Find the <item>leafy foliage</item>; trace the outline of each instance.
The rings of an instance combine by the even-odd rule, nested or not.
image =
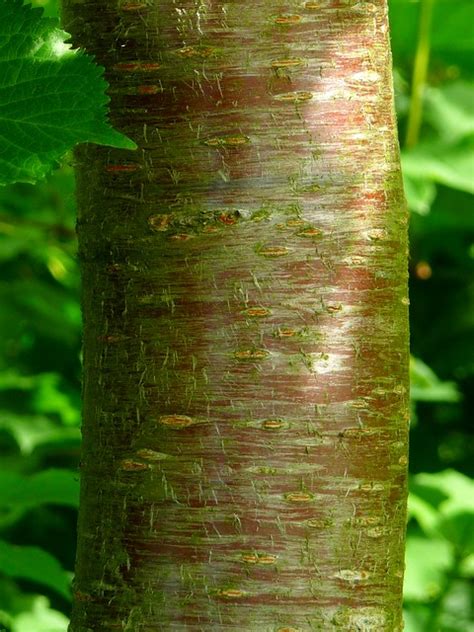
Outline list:
[[[44,176],[64,153],[76,143],[91,142],[129,149],[136,148],[132,141],[110,127],[106,120],[106,105],[109,100],[105,93],[106,83],[102,77],[103,69],[95,64],[90,57],[64,43],[69,35],[57,27],[57,19],[42,17],[42,11],[22,4],[21,0],[0,0],[0,136],[2,140],[2,152],[0,158],[0,184],[17,181],[34,182]]]
[[[411,616],[409,630],[441,629],[446,630],[472,630],[472,623],[469,608],[459,611],[459,599],[468,604],[471,596],[469,583],[474,575],[474,481],[454,470],[447,470],[436,474],[419,474],[413,477],[409,502],[410,530],[407,547],[407,569],[405,581],[405,597]],[[429,608],[422,608],[422,604],[429,604]]]
[[[411,398],[413,401],[442,402],[456,402],[460,401],[460,394],[454,382],[441,382],[432,369],[419,359],[412,357],[410,366],[411,382]]]
[[[474,555],[472,551],[472,535],[474,531],[474,489],[468,476],[473,475],[471,422],[474,385],[474,307],[473,302],[474,216],[472,202],[474,187],[474,63],[474,6],[470,0],[434,0],[431,27],[423,36],[419,30],[419,14],[429,1],[390,0],[390,6],[396,92],[406,195],[411,212],[411,322],[413,359],[411,369],[413,410],[410,463],[412,472],[407,545],[407,567],[405,584],[406,632],[473,632],[472,581],[474,574]],[[412,109],[413,63],[420,45],[429,51],[429,64],[422,84],[421,123],[415,144],[408,148],[404,143]]]
[[[27,579],[49,587],[58,592],[69,599],[69,579],[62,569],[55,557],[38,547],[19,547],[0,540],[0,571],[8,577],[21,578]]]
[[[0,358],[0,630],[11,632],[66,632],[70,603],[70,579],[73,570],[78,489],[80,374],[80,348],[81,326],[78,299],[78,272],[75,258],[74,207],[72,171],[67,165],[52,177],[36,186],[20,184],[0,189],[0,327],[2,334]]]
[[[418,20],[420,9],[426,1],[390,0],[396,95],[407,196],[411,212],[411,316],[413,361],[411,368],[413,411],[410,460],[411,476],[405,592],[406,604],[406,632],[474,632],[472,587],[474,576],[474,500],[471,420],[474,389],[474,273],[474,215],[472,211],[474,114],[471,107],[474,100],[474,6],[470,0],[435,0],[428,45],[430,56],[422,102],[422,121],[415,144],[408,148],[404,142],[410,116],[413,63],[419,45]],[[9,632],[65,632],[70,605],[68,587],[74,560],[79,444],[80,356],[81,328],[75,253],[73,181],[72,171],[67,164],[36,187],[21,183],[0,190],[0,327],[2,334],[0,366],[0,629]],[[55,4],[50,0],[39,0],[48,16],[55,16]],[[6,554],[16,562],[6,570]],[[51,568],[51,582],[43,581]],[[0,22],[0,35],[5,29],[5,21]]]

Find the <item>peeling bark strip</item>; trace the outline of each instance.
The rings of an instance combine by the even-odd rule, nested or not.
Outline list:
[[[76,590],[71,632],[121,630],[129,632],[190,631],[305,632],[339,630],[378,632],[400,630],[405,520],[408,408],[406,226],[394,117],[386,1],[166,0],[65,0],[65,27],[108,69],[114,122],[141,145],[136,153],[89,146],[78,153],[79,228],[85,328],[84,447]]]

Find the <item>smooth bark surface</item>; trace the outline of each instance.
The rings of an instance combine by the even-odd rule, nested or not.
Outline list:
[[[130,632],[233,630],[263,632],[348,630],[378,632],[400,631],[405,523],[408,411],[408,368],[406,211],[403,200],[394,115],[386,2],[238,0],[65,1],[65,26],[106,68],[111,87],[113,121],[141,146],[136,153],[89,146],[78,152],[79,239],[83,279],[84,343],[84,438],[78,558],[71,632],[119,630]]]

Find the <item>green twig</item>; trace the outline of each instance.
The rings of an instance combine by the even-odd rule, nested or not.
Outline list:
[[[422,118],[422,101],[423,93],[426,82],[429,60],[431,43],[430,39],[432,16],[434,0],[421,0],[420,17],[417,48],[415,57],[412,81],[412,87],[408,121],[405,143],[405,147],[412,147],[417,144]]]

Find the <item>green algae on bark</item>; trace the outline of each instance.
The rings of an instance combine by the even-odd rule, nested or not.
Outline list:
[[[64,22],[76,42],[98,57],[111,84],[112,117],[116,125],[140,145],[136,153],[89,146],[77,151],[78,225],[83,283],[84,343],[84,437],[79,538],[71,632],[118,630],[144,632],[176,630],[283,631],[343,630],[400,631],[405,523],[408,405],[408,364],[406,224],[394,115],[386,2],[341,0],[306,2],[187,0],[64,0]]]

